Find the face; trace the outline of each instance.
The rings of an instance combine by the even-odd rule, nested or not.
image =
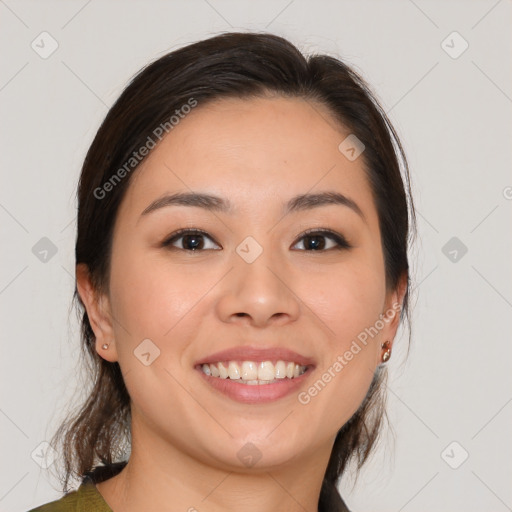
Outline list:
[[[272,468],[329,454],[336,434],[362,403],[382,354],[381,344],[395,336],[401,295],[386,289],[384,263],[376,209],[360,157],[351,162],[337,147],[350,133],[337,125],[323,106],[299,99],[263,98],[247,100],[230,99],[195,108],[153,151],[135,173],[118,212],[113,239],[109,292],[96,302],[88,298],[86,277],[79,276],[79,288],[97,337],[97,352],[107,360],[119,362],[132,402],[132,429],[141,439],[152,439],[205,463],[241,471],[258,458],[258,467]],[[192,193],[211,196],[178,201],[175,195]],[[101,348],[102,343],[111,343],[108,351]]]

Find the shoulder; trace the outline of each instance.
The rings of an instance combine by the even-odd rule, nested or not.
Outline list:
[[[78,494],[77,490],[67,494],[62,498],[43,505],[29,511],[30,512],[58,512],[73,511],[77,510],[78,502]]]
[[[103,497],[97,489],[96,484],[114,476],[120,472],[125,466],[128,461],[121,461],[114,464],[98,466],[85,474],[80,486],[77,490],[68,493],[58,500],[45,504],[27,512],[112,512],[112,510],[105,501]]]
[[[94,484],[90,481],[81,484],[78,490],[70,492],[58,500],[45,504],[28,512],[79,512],[83,511],[92,512],[113,512],[104,500]]]

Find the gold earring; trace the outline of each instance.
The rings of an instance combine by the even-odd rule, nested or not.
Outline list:
[[[385,343],[381,345],[381,348],[386,349],[383,355],[382,356],[382,362],[384,363],[388,361],[390,359],[391,355],[391,349],[389,346],[389,341],[386,341]]]
[[[105,350],[107,350],[109,348],[109,344],[106,344],[106,343],[102,345],[102,349]]]

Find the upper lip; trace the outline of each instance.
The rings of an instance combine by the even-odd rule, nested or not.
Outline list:
[[[210,354],[196,361],[195,365],[210,364],[225,361],[231,361],[235,360],[261,362],[275,360],[279,360],[296,363],[305,366],[315,365],[314,358],[304,356],[292,350],[284,348],[260,348],[248,346],[238,346]]]

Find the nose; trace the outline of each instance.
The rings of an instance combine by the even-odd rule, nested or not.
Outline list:
[[[290,273],[286,271],[284,264],[279,264],[269,256],[270,251],[264,251],[253,263],[248,263],[235,254],[234,259],[234,267],[222,282],[222,291],[216,304],[217,314],[223,322],[245,324],[257,327],[284,325],[297,320],[300,313],[301,300],[293,292]]]

